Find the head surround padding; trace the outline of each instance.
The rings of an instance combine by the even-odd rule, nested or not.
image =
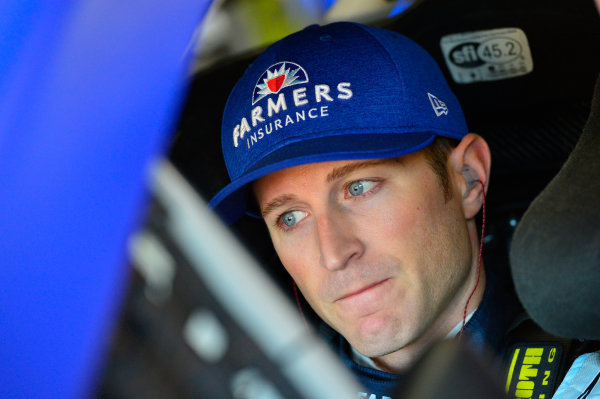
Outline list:
[[[600,78],[596,85],[591,113],[577,145],[557,175],[532,203],[524,215],[514,234],[510,255],[511,266],[517,292],[525,308],[539,325],[548,331],[560,336],[584,339],[600,339],[600,98]]]

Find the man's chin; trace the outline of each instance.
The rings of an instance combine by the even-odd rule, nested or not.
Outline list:
[[[384,356],[397,351],[404,347],[404,342],[398,336],[398,332],[390,330],[390,324],[382,326],[385,328],[375,328],[372,326],[359,330],[352,340],[348,340],[351,346],[365,356],[372,358]]]
[[[350,342],[351,346],[362,355],[374,360],[378,358],[381,358],[394,353],[402,349],[404,346],[389,342],[359,342],[354,345]]]

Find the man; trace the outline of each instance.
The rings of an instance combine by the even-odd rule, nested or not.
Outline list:
[[[366,397],[390,397],[400,378],[434,342],[465,333],[475,348],[492,347],[499,354],[503,349],[505,332],[520,308],[517,300],[502,291],[493,276],[487,275],[480,261],[480,247],[475,218],[483,205],[490,175],[491,153],[483,137],[469,133],[460,107],[434,60],[419,46],[395,32],[351,23],[336,23],[321,27],[313,26],[271,45],[248,69],[232,91],[224,112],[222,132],[223,150],[231,181],[209,204],[230,222],[254,210],[265,220],[277,254],[313,310],[337,333],[332,339],[345,363],[352,369],[369,391]]]

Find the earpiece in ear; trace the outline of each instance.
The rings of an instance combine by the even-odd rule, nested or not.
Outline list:
[[[473,188],[477,186],[480,180],[479,181],[479,176],[477,175],[475,171],[471,170],[468,166],[465,166],[461,172],[467,184],[467,189],[464,195],[464,197],[468,196],[469,193]]]

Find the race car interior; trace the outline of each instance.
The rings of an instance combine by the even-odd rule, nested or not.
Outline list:
[[[596,89],[595,112],[590,118],[594,88],[600,72],[600,16],[591,0],[534,1],[500,0],[423,0],[410,3],[402,13],[366,22],[400,32],[419,43],[435,58],[463,107],[469,129],[485,137],[492,151],[492,172],[487,204],[484,256],[486,268],[494,268],[505,277],[504,284],[515,288],[526,309],[542,328],[561,337],[600,340],[599,286],[600,282],[599,190],[600,98]],[[245,398],[248,393],[240,388],[251,372],[262,375],[260,388],[254,375],[254,387],[268,397],[303,397],[285,376],[208,289],[165,225],[169,210],[156,196],[148,211],[146,230],[166,248],[174,266],[163,270],[161,278],[144,268],[132,249],[132,261],[135,270],[97,393],[98,397],[196,398],[203,397]],[[264,46],[217,59],[194,70],[167,158],[206,202],[229,181],[220,150],[220,127],[222,111],[230,89],[249,64]],[[484,365],[460,348],[446,346],[431,354],[413,372],[410,385],[397,397],[504,397],[504,386],[489,376]],[[294,302],[293,284],[276,258],[263,222],[246,216],[232,227],[232,231],[271,276],[290,302]],[[202,358],[185,337],[191,319],[199,309],[212,309],[229,333],[232,350],[212,362]],[[301,303],[305,313],[316,330],[319,324],[306,303]],[[576,210],[581,222],[575,226],[569,216]],[[581,136],[578,152],[565,164]],[[244,375],[236,372],[252,363]],[[465,385],[448,383],[463,378]],[[135,245],[144,245],[144,233]],[[554,225],[564,219],[567,226]],[[588,139],[583,140],[584,126]]]

